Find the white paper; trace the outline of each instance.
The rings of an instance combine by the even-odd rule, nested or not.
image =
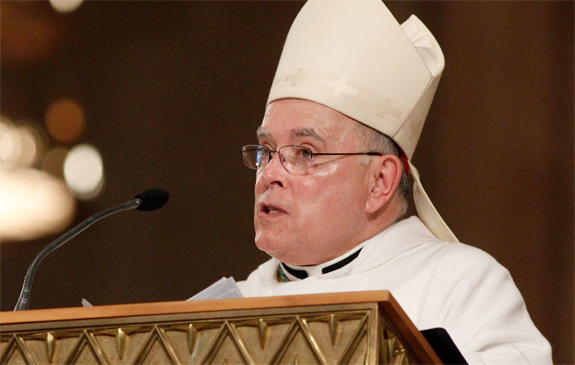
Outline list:
[[[235,298],[242,298],[243,296],[233,277],[226,278],[222,276],[222,278],[193,296],[187,300],[195,300],[220,299]]]

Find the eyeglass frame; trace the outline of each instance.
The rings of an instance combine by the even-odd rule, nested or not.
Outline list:
[[[293,173],[289,168],[284,165],[285,157],[282,156],[280,150],[285,147],[296,147],[302,149],[307,150],[311,156],[311,160],[315,156],[343,156],[356,155],[379,156],[383,156],[384,153],[372,151],[368,152],[337,153],[314,153],[310,148],[298,145],[287,145],[281,146],[278,150],[274,150],[266,146],[262,145],[244,145],[241,150],[242,156],[245,156],[245,149],[250,147],[265,153],[266,148],[268,151],[268,161],[266,167],[272,161],[273,155],[277,153],[281,164],[288,172]],[[259,166],[252,167],[247,165],[245,157],[243,158],[245,166],[251,169],[258,170],[263,166]]]

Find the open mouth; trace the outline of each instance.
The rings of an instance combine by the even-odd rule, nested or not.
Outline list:
[[[285,213],[285,211],[276,206],[265,204],[261,204],[260,207],[260,211],[265,214],[274,214]]]

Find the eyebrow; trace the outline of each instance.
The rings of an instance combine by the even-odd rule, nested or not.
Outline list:
[[[257,130],[256,132],[256,136],[258,139],[262,137],[271,137],[271,133],[267,130],[264,128],[260,126]]]
[[[312,128],[297,128],[292,130],[292,135],[295,137],[311,137],[318,140],[323,142],[325,140]]]
[[[296,128],[291,130],[292,136],[297,137],[311,137],[318,140],[323,142],[325,140],[312,128]],[[256,135],[257,138],[268,137],[268,138],[272,136],[270,131],[260,126],[257,130]]]

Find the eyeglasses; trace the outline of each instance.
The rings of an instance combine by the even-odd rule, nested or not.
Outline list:
[[[259,169],[268,165],[272,159],[274,154],[278,153],[280,162],[286,170],[293,174],[304,175],[310,173],[313,168],[317,166],[317,163],[314,159],[315,156],[338,155],[357,155],[380,156],[384,154],[377,152],[339,153],[313,153],[309,148],[296,145],[287,145],[280,147],[277,151],[273,150],[266,146],[258,145],[247,145],[242,147],[241,151],[245,165],[252,169]]]

